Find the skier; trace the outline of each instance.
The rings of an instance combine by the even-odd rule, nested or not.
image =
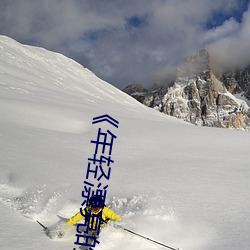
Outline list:
[[[97,196],[92,196],[89,200],[88,206],[83,209],[80,209],[80,212],[79,212],[73,216],[67,221],[67,225],[74,225],[78,222],[82,220],[85,220],[85,224],[92,233],[92,234],[96,236],[97,234],[97,229],[99,225],[99,229],[103,228],[107,223],[110,220],[114,221],[121,222],[121,217],[112,210],[106,206],[105,206],[103,201],[101,197]]]

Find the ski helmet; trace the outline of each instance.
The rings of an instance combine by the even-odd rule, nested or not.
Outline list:
[[[89,205],[92,207],[99,208],[103,208],[104,206],[104,202],[102,198],[100,197],[102,196],[93,195],[95,196],[92,196],[89,200]]]

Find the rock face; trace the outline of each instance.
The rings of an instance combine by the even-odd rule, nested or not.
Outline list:
[[[132,96],[137,100],[138,100],[138,101],[143,103],[144,99],[144,95],[145,95],[147,91],[148,90],[144,89],[143,85],[139,84],[132,84],[130,85],[129,85],[123,89],[124,92]]]
[[[197,125],[216,127],[243,129],[248,129],[250,126],[250,110],[246,102],[237,98],[232,94],[239,93],[244,93],[246,98],[250,95],[249,86],[249,69],[244,71],[227,72],[216,76],[211,69],[210,65],[209,54],[207,50],[202,50],[190,57],[178,68],[176,80],[170,87],[168,86],[155,87],[148,91],[139,89],[135,92],[130,94],[144,104],[168,115],[174,116]]]
[[[250,100],[250,66],[249,66],[244,69],[228,70],[228,71],[221,74],[218,74],[218,79],[224,83],[229,92],[234,94],[241,93],[249,100]]]

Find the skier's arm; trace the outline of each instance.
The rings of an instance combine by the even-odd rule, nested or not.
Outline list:
[[[105,207],[103,212],[104,212],[106,217],[111,220],[114,221],[121,222],[122,220],[121,216],[115,213],[114,211],[107,207]]]
[[[68,220],[67,219],[67,224],[74,225],[78,222],[85,219],[85,217],[80,213],[82,212],[79,212],[73,216]],[[82,211],[83,214],[85,214],[84,208]]]

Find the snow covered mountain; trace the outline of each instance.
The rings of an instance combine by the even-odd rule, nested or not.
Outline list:
[[[52,229],[58,221],[57,214],[68,217],[79,211],[89,158],[93,157],[94,147],[89,141],[96,139],[99,126],[104,130],[110,129],[117,137],[114,143],[112,157],[114,161],[108,186],[106,204],[123,217],[122,225],[131,230],[175,248],[180,247],[186,250],[233,250],[237,249],[248,250],[250,245],[249,234],[250,203],[249,198],[250,193],[249,148],[250,134],[241,131],[216,129],[194,126],[142,105],[131,97],[98,78],[91,72],[65,56],[39,48],[22,45],[8,37],[0,36],[0,201],[1,223],[0,249],[10,250],[57,249],[63,250],[77,248],[74,244],[76,231],[73,227],[63,239],[49,239],[36,222],[37,218]],[[95,246],[97,250],[162,249],[162,247],[108,225],[100,235],[100,245]],[[108,123],[92,124],[93,117],[108,114],[119,121],[119,127],[115,128]]]
[[[165,86],[155,87],[148,91],[144,90],[138,90],[138,85],[134,92],[132,89],[136,86],[129,86],[123,90],[147,106],[157,109],[161,112],[181,119],[194,124],[212,127],[234,128],[241,129],[249,129],[250,125],[250,110],[248,104],[250,101],[246,99],[249,95],[250,84],[249,77],[249,69],[232,71],[225,73],[214,73],[211,63],[209,52],[203,49],[186,60],[177,70],[177,76],[174,82],[171,86]]]

